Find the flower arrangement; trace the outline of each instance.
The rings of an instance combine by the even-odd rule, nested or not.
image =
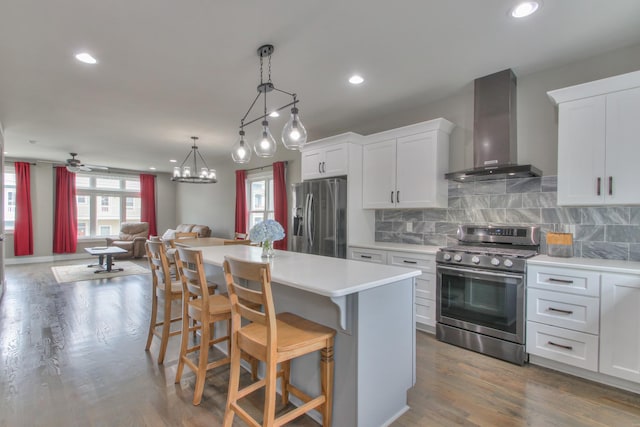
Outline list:
[[[272,219],[268,219],[254,225],[249,232],[249,240],[256,242],[261,242],[263,249],[263,257],[270,257],[274,255],[273,246],[273,241],[282,240],[285,236],[284,230],[280,223]]]

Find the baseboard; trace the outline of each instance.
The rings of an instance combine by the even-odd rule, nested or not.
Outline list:
[[[5,258],[5,265],[18,265],[22,264],[43,263],[47,263],[64,261],[82,259],[91,259],[91,256],[88,256],[88,254],[80,253],[75,254],[68,254],[56,255],[33,257],[35,256],[15,257],[11,257]]]

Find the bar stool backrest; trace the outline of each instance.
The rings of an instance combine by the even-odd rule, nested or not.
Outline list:
[[[203,307],[208,307],[208,299],[209,295],[208,286],[204,269],[204,265],[201,251],[188,248],[178,247],[175,256],[177,271],[183,287],[183,298],[187,297],[194,298],[203,298]]]

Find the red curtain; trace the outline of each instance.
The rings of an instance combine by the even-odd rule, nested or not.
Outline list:
[[[70,172],[64,167],[56,167],[56,206],[54,216],[54,230],[53,253],[75,253],[77,245],[77,214],[76,191],[75,173]]]
[[[140,174],[141,200],[141,222],[148,222],[149,226],[149,236],[157,236],[156,223],[155,198],[155,176],[147,174]]]
[[[14,256],[33,255],[33,243],[32,214],[30,190],[30,164],[23,162],[15,162],[16,188],[16,210],[14,234]]]
[[[240,233],[247,233],[247,216],[248,216],[246,200],[246,192],[245,185],[247,173],[246,170],[236,170],[236,198],[235,221],[235,232]]]
[[[287,196],[286,177],[286,168],[284,162],[277,162],[273,164],[274,190],[274,214],[275,220],[281,224],[284,229],[285,235],[284,239],[274,242],[274,248],[277,249],[287,250],[287,242],[288,238],[287,234],[288,214]]]

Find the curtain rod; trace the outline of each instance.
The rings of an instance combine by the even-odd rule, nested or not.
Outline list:
[[[270,168],[274,166],[272,165],[265,165],[267,166],[263,166],[249,169],[245,169],[246,172],[249,172],[257,170],[263,170],[266,168]],[[284,161],[282,162],[286,165],[288,165],[288,161]]]

